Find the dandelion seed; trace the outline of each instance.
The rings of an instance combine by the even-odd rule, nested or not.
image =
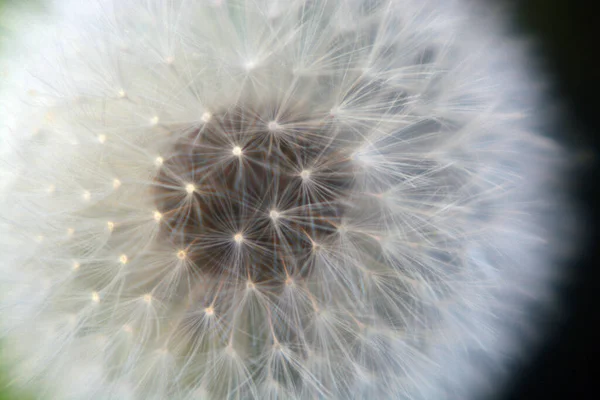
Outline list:
[[[269,214],[270,218],[273,220],[277,220],[280,216],[280,212],[279,212],[276,210],[271,210]]]
[[[98,292],[92,292],[91,296],[91,300],[95,303],[99,303],[100,299],[100,296]]]
[[[271,131],[277,131],[281,129],[281,125],[280,125],[275,121],[270,121],[268,124],[268,130]]]
[[[185,185],[185,189],[188,194],[191,194],[195,192],[196,188],[194,184],[190,183],[189,183]]]
[[[241,147],[237,146],[234,146],[232,150],[232,154],[235,156],[239,157],[242,156],[243,153]]]
[[[305,181],[309,179],[311,175],[311,171],[309,170],[302,170],[300,174],[300,178],[301,176],[302,180],[306,180]]]
[[[248,71],[250,71],[256,68],[257,64],[255,61],[251,60],[249,61],[247,61],[243,64],[245,69]]]

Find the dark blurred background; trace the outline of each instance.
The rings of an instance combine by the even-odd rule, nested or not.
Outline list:
[[[561,116],[554,133],[575,154],[574,177],[570,183],[575,204],[579,207],[581,220],[578,229],[582,239],[581,247],[564,263],[573,278],[563,284],[559,300],[562,312],[554,323],[559,328],[544,338],[545,343],[531,364],[515,369],[517,380],[505,398],[509,400],[542,399],[600,399],[600,375],[592,369],[600,356],[600,280],[600,170],[599,166],[600,136],[600,65],[596,62],[600,48],[600,25],[591,7],[591,1],[575,0],[503,0],[514,12],[513,26],[520,32],[537,40],[540,65],[548,72],[553,84],[551,95],[562,107],[565,114]]]

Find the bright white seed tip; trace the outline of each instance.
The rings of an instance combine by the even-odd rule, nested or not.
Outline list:
[[[235,242],[239,244],[243,242],[244,240],[244,238],[242,234],[240,233],[236,233],[233,238]]]
[[[280,216],[280,212],[276,210],[271,210],[269,214],[270,218],[274,220],[278,219]]]
[[[67,229],[67,236],[69,236],[69,237],[73,235],[75,231],[73,227],[72,229],[71,227]]]
[[[215,315],[214,314],[214,308],[212,307],[208,307],[204,309],[205,314],[209,316]]]
[[[99,303],[100,299],[100,297],[99,293],[94,291],[93,293],[92,291],[91,298],[92,302],[97,303]]]
[[[239,146],[234,146],[232,150],[232,154],[235,156],[241,156],[243,153],[242,148]]]
[[[157,116],[155,116],[150,119],[150,123],[153,125],[158,125],[158,124],[160,120],[161,119]]]
[[[122,184],[122,183],[119,179],[115,178],[113,181],[113,187],[114,189],[118,189]]]
[[[108,137],[104,134],[100,134],[99,136],[98,134],[98,142],[102,144],[104,144],[106,142],[107,138]]]
[[[189,194],[191,194],[195,192],[196,188],[195,184],[189,183],[185,185],[185,191]]]
[[[311,171],[309,170],[302,170],[300,174],[300,176],[302,179],[303,180],[307,180],[309,179],[311,175]]]
[[[73,270],[77,270],[79,269],[81,265],[80,263],[75,261],[74,263],[73,261],[72,268]]]
[[[109,220],[106,224],[108,231],[111,232],[114,230],[115,224],[114,222],[110,221]]]
[[[158,211],[154,211],[153,213],[153,217],[155,221],[159,222],[162,218],[163,214]]]
[[[125,90],[122,89],[117,92],[117,96],[122,99],[123,98],[127,97],[127,95],[125,91]]]
[[[152,301],[152,296],[151,294],[147,294],[143,296],[143,301],[146,303],[150,304]]]
[[[181,250],[177,252],[177,258],[181,260],[182,260],[186,259],[187,255],[187,252],[185,250]]]
[[[158,167],[162,166],[164,161],[163,157],[159,157],[161,156],[155,158],[154,164]]]
[[[84,191],[82,195],[82,199],[85,201],[89,201],[91,198],[91,193],[88,191]]]
[[[204,123],[206,123],[210,121],[212,116],[210,112],[204,112],[201,118]]]
[[[268,124],[268,130],[271,131],[276,131],[281,129],[281,125],[277,122],[275,121],[270,121]]]
[[[123,254],[119,256],[119,262],[122,264],[127,264],[128,262],[128,256],[124,254]]]

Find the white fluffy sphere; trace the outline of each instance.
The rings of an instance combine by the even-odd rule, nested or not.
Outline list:
[[[536,127],[538,92],[518,47],[505,37],[486,14],[468,10],[462,2],[434,0],[122,0],[76,1],[54,1],[51,16],[16,19],[17,34],[5,44],[0,112],[0,330],[16,384],[34,388],[44,399],[468,399],[495,379],[508,354],[518,348],[517,327],[528,320],[527,308],[544,294],[553,271],[547,248],[552,239],[542,218],[554,205],[545,183],[554,174],[555,147]]]

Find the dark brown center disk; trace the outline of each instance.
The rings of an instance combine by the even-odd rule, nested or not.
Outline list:
[[[184,135],[176,143],[171,157],[165,160],[155,179],[155,202],[164,219],[161,236],[183,250],[199,271],[206,274],[234,276],[256,282],[283,282],[289,277],[309,275],[314,266],[314,255],[319,246],[331,241],[344,210],[343,203],[353,182],[352,168],[347,155],[331,139],[335,137],[331,122],[310,124],[311,128],[298,128],[287,130],[264,121],[258,113],[234,109],[218,114],[214,114],[206,124]]]

